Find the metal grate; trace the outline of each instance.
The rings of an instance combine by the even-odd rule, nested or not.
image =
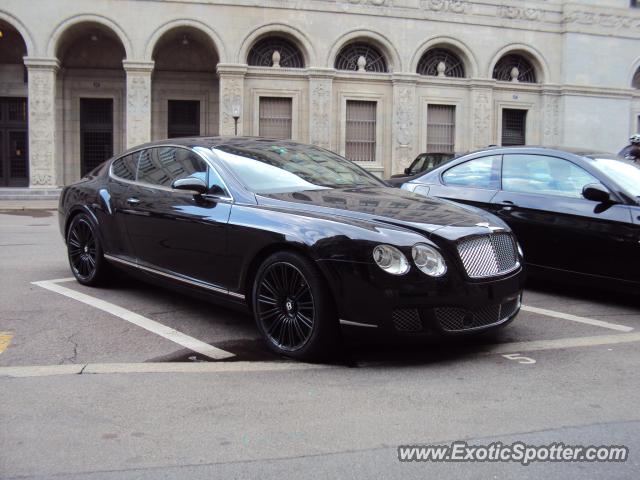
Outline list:
[[[200,136],[200,101],[188,100],[168,100],[168,138],[185,137]]]
[[[337,55],[334,65],[337,70],[359,70],[358,59],[363,56],[365,60],[364,70],[370,72],[379,72],[384,73],[388,72],[387,63],[381,51],[374,46],[365,42],[354,42],[343,47]]]
[[[346,104],[345,147],[345,154],[346,158],[352,161],[367,162],[376,162],[376,140],[377,118],[377,102],[371,101],[362,101],[348,100]]]
[[[423,330],[423,326],[417,309],[395,309],[392,314],[392,320],[396,330],[404,332],[418,332]]]
[[[23,97],[1,97],[0,102],[0,187],[8,186],[19,187],[28,185],[28,141],[27,118],[27,99]]]
[[[500,304],[481,307],[474,310],[467,310],[455,307],[439,307],[434,309],[435,317],[442,328],[447,331],[456,332],[475,329],[499,324],[504,322],[511,318],[519,311],[521,304],[520,296]]]
[[[259,136],[264,137],[278,139],[291,139],[292,135],[292,99],[284,97],[260,97],[259,108]]]
[[[467,273],[470,278],[479,278],[495,276],[506,273],[516,268],[519,264],[517,258],[516,244],[511,234],[507,233],[495,233],[490,235],[478,236],[463,240],[458,244],[457,249],[463,264]]]
[[[502,146],[511,146],[526,145],[526,122],[527,110],[503,109],[502,114]]]
[[[82,98],[80,102],[81,157],[81,173],[83,176],[98,166],[113,155],[113,99],[92,99]]]
[[[23,131],[9,131],[9,173],[12,178],[17,179],[27,179],[27,132]]]
[[[525,83],[536,83],[536,75],[534,67],[527,59],[520,55],[515,54],[511,54],[503,57],[499,60],[494,68],[493,75],[493,79],[500,81],[512,81],[512,73],[514,68],[517,68],[518,72],[517,81]]]
[[[465,78],[465,73],[464,64],[456,54],[447,49],[441,48],[433,48],[424,53],[418,64],[417,71],[418,74],[428,76],[439,76],[438,66],[442,63],[444,64],[444,71],[442,72],[446,77]]]
[[[273,66],[273,54],[276,50],[280,55],[279,66],[286,68],[305,68],[304,58],[297,46],[287,39],[280,37],[269,37],[257,42],[251,49],[249,53],[247,63],[252,66],[258,66],[269,67]]]
[[[450,153],[454,153],[455,149],[455,119],[456,107],[447,105],[428,105],[427,120],[427,152]]]

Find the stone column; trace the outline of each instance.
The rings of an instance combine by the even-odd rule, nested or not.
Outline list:
[[[392,157],[391,172],[385,172],[393,174],[402,172],[404,168],[408,166],[415,157],[419,148],[417,140],[418,110],[416,103],[416,80],[414,75],[410,74],[395,74],[392,79],[393,91],[392,148]]]
[[[154,66],[154,62],[140,62],[124,60],[123,67],[126,73],[126,148],[131,148],[137,145],[151,141],[151,77]]]
[[[245,120],[244,116],[245,112],[244,107],[244,80],[247,70],[247,65],[229,64],[217,64],[217,71],[219,78],[219,89],[220,93],[219,110],[219,135],[224,136],[233,136],[235,133],[234,109],[239,115],[238,124],[238,135],[242,135],[244,130]]]
[[[546,146],[560,146],[563,142],[561,120],[561,91],[559,90],[544,90],[542,93],[542,143]]]
[[[61,169],[57,168],[56,155],[56,146],[59,138],[56,132],[56,77],[59,66],[58,60],[54,58],[43,58],[25,57],[24,62],[28,70],[28,106],[29,136],[29,160],[30,188],[50,188],[63,184]]]
[[[472,87],[471,94],[471,123],[472,141],[470,147],[472,149],[484,148],[491,144],[496,143],[494,140],[493,123],[493,93],[491,88],[484,88]]]
[[[309,120],[309,139],[310,143],[327,149],[331,149],[332,113],[332,105],[333,101],[332,94],[333,79],[334,73],[333,69],[322,69],[318,68],[309,70],[309,93],[310,97]]]

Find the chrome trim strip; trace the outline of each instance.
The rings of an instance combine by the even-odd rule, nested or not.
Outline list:
[[[340,318],[339,323],[342,325],[354,326],[359,327],[378,328],[378,325],[369,324],[345,320]]]
[[[152,273],[185,283],[209,290],[220,293],[244,300],[245,299],[245,295],[230,291],[226,289],[218,287],[202,281],[164,272],[160,270],[153,268],[141,265],[137,263],[127,260],[108,254],[103,254],[106,259],[120,263]]]

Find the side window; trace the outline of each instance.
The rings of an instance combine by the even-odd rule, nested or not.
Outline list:
[[[410,174],[416,174],[421,172],[424,163],[426,158],[426,155],[422,155],[415,160],[413,164],[410,168]]]
[[[187,149],[172,147],[158,147],[145,150],[141,153],[138,168],[138,175],[137,180],[144,183],[170,188],[173,181],[191,176],[197,177],[207,183],[207,164],[196,154]]]
[[[210,193],[214,194],[225,195],[229,195],[225,189],[224,183],[221,178],[215,170],[208,168],[208,188]]]
[[[582,198],[582,190],[585,185],[591,183],[600,183],[597,179],[581,168],[566,160],[555,157],[539,155],[505,155],[503,160],[502,183],[502,190],[521,193],[531,193],[562,196],[576,198]]]
[[[121,179],[132,181],[135,181],[136,177],[137,162],[139,154],[137,151],[136,153],[125,156],[118,159],[113,162],[112,167],[112,171],[113,175]]]
[[[499,188],[499,173],[500,155],[494,155],[471,160],[455,166],[447,170],[443,175],[444,184],[451,186],[460,186],[476,188],[495,189]]]

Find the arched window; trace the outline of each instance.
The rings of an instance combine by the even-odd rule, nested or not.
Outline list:
[[[335,64],[335,68],[339,70],[365,71],[372,72],[380,72],[384,73],[388,72],[387,63],[383,55],[379,49],[369,43],[363,42],[353,42],[342,48],[336,57]]]
[[[640,69],[639,67],[635,74],[632,83],[632,87],[636,89],[640,89]]]
[[[525,83],[536,83],[536,73],[534,67],[527,59],[520,55],[516,54],[510,54],[502,57],[497,63],[493,72],[493,79],[500,81],[515,81]]]
[[[271,67],[298,68],[305,68],[305,63],[303,54],[294,43],[285,38],[275,36],[265,38],[256,42],[249,52],[247,61],[249,65],[254,66]]]
[[[442,76],[460,78],[465,78],[465,71],[463,62],[455,53],[445,48],[432,48],[423,54],[418,64],[417,73],[421,75],[432,76]]]

